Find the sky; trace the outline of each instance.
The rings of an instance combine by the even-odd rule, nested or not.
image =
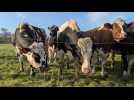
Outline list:
[[[76,20],[79,26],[81,31],[85,31],[89,29],[94,28],[99,25],[109,22],[110,23],[112,23],[116,18],[121,17],[125,20],[127,21],[125,22],[130,22],[134,21],[134,12],[0,12],[0,28],[7,28],[8,30],[9,31],[13,33],[14,32],[16,27],[18,23],[22,22],[26,22],[32,25],[41,27],[42,28],[43,28],[48,32],[47,28],[50,26],[54,25],[58,25],[58,26],[62,25],[65,21],[72,19]]]

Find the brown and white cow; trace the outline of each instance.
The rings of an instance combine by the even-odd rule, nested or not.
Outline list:
[[[47,58],[44,48],[46,38],[46,34],[44,30],[40,28],[36,27],[26,23],[22,23],[24,24],[19,24],[17,27],[15,32],[14,45],[16,49],[17,55],[19,60],[20,66],[20,71],[24,71],[22,58],[25,57],[27,58],[27,60],[30,64],[31,69],[30,74],[30,78],[32,78],[32,77],[35,73],[34,74],[34,69],[39,68],[40,68],[42,78],[43,76],[44,78],[44,73],[45,69],[47,66]]]
[[[126,38],[126,32],[124,30],[125,21],[119,18],[117,19],[112,23],[114,24],[106,23],[105,24],[93,29],[87,30],[89,31],[79,32],[77,34],[79,38],[91,37],[90,38],[92,39],[93,43],[93,53],[92,53],[94,57],[94,52],[98,51],[99,56],[100,54],[101,68],[101,74],[103,77],[104,73],[104,66],[106,62],[107,58],[111,51],[116,50],[120,50],[121,52],[120,45],[119,47],[114,44],[118,43],[125,38]],[[92,60],[93,62],[90,62],[94,64],[98,62],[94,62],[95,61],[97,60]],[[88,66],[85,66],[85,68],[88,68]],[[95,66],[92,68],[95,69]],[[85,73],[88,71],[83,72]],[[92,58],[94,58],[93,56]],[[98,58],[97,56],[96,58]]]
[[[83,59],[82,68],[81,66],[82,73],[83,71],[86,76],[89,72],[89,70],[91,70],[90,64],[91,66],[90,62],[92,54],[92,49],[93,43],[90,37],[86,37],[84,38],[79,38],[77,43],[79,48],[80,48],[80,49]]]

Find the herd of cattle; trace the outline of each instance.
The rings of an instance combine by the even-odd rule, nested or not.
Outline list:
[[[35,73],[34,69],[36,68],[40,68],[41,75],[42,79],[44,77],[44,73],[49,63],[53,63],[55,61],[57,62],[59,66],[58,79],[63,79],[63,71],[65,63],[64,56],[65,58],[65,54],[67,54],[69,59],[67,60],[68,64],[74,63],[75,65],[75,71],[74,76],[75,74],[75,79],[78,79],[79,75],[79,66],[81,66],[81,71],[82,71],[84,75],[88,75],[90,73],[94,74],[95,72],[95,67],[98,62],[98,58],[99,59],[101,67],[101,74],[103,77],[104,73],[104,67],[110,54],[112,54],[112,61],[111,65],[114,66],[115,62],[114,57],[117,52],[121,54],[122,61],[121,59],[123,69],[122,74],[124,76],[131,76],[131,70],[133,66],[134,62],[133,53],[134,55],[134,22],[129,23],[125,23],[127,22],[121,18],[117,18],[113,23],[106,23],[95,28],[87,31],[80,31],[80,29],[77,24],[76,21],[72,20],[67,21],[62,25],[59,27],[55,25],[48,27],[49,32],[49,36],[48,37],[45,31],[46,30],[31,25],[27,23],[19,24],[17,25],[15,33],[15,36],[12,42],[14,46],[16,49],[17,56],[19,60],[20,66],[20,72],[24,71],[22,58],[25,56],[30,64],[31,72],[30,70],[30,75],[31,79],[33,77]]]

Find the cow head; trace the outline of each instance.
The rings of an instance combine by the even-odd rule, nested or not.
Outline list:
[[[17,28],[16,29],[15,36],[16,34],[16,41],[17,39],[16,44],[17,52],[26,57],[28,61],[33,68],[40,68],[40,70],[42,74],[42,76],[44,72],[46,67],[47,67],[47,59],[44,48],[44,42],[39,41],[37,40],[43,37],[35,31],[37,30],[33,29],[36,28],[28,24],[24,23],[25,24],[19,24]]]
[[[40,68],[44,70],[45,70],[45,69],[47,66],[47,62],[45,58],[46,58],[46,57],[43,44],[42,42],[38,43],[39,42],[35,42],[30,46],[28,47],[30,48],[18,48],[22,55],[23,53],[24,57],[25,55],[28,61],[32,66],[32,67],[36,68]]]
[[[31,29],[32,27],[30,29],[30,25],[26,23],[22,24],[19,24],[16,29],[15,34],[16,38],[19,42],[19,45],[20,43],[23,48],[27,48],[29,46],[34,42],[35,38],[35,32]]]
[[[126,39],[126,35],[127,35],[125,31],[126,29],[126,25],[127,25],[125,21],[121,18],[117,18],[112,25],[112,29],[113,27],[112,31],[113,37],[115,41],[119,42],[119,41],[124,39],[125,37]]]
[[[68,27],[71,29],[73,30],[71,31],[78,32],[80,31],[80,27],[79,29],[77,22],[75,20],[71,19],[72,20],[68,21]]]
[[[26,53],[23,54],[27,57],[27,59],[32,66],[36,68],[40,68],[38,67],[42,68],[45,68],[46,66],[46,62],[47,64],[45,57],[46,59],[45,51],[44,50],[44,46],[42,42],[36,43],[38,42],[34,42],[30,47],[30,51]]]
[[[93,46],[92,40],[88,37],[86,38],[81,38],[78,40],[78,44],[77,42],[79,49],[80,47],[82,58],[83,56],[83,60],[81,69],[84,74],[87,75],[91,69],[90,64],[91,57],[92,53],[92,44]]]
[[[52,27],[48,27],[49,31],[50,31],[49,36],[50,34],[49,40],[49,44],[50,46],[54,45],[57,41],[57,33],[59,29],[58,26],[54,25]]]
[[[117,18],[114,22],[113,24],[107,23],[106,23],[103,25],[99,27],[98,26],[98,30],[108,30],[112,31],[113,39],[118,42],[121,40],[124,40],[122,39],[126,38],[126,32],[127,26],[126,22],[122,19],[121,18]]]

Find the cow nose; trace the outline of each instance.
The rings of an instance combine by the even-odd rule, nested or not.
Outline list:
[[[42,65],[45,65],[45,61],[42,61]]]

